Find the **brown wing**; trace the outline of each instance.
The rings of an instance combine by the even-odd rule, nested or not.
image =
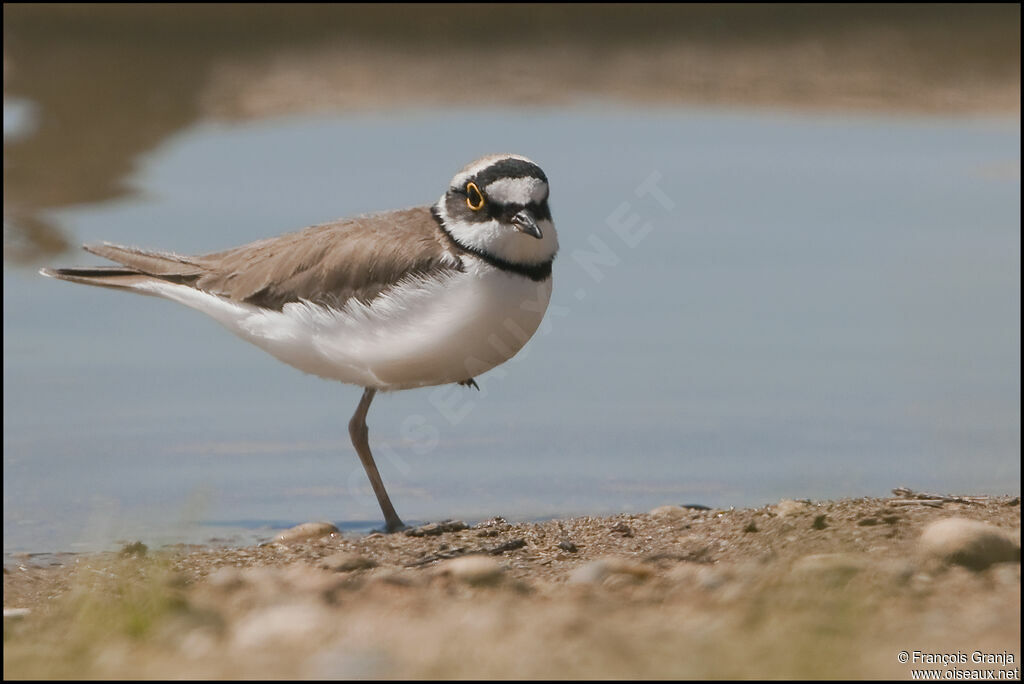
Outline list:
[[[455,271],[458,266],[427,208],[421,207],[336,221],[217,253],[197,256],[187,256],[107,245],[86,245],[87,250],[128,267],[134,272],[166,280],[190,285],[204,291],[279,311],[286,303],[303,300],[337,307],[352,298],[367,302],[404,278],[442,270]],[[66,280],[73,270],[65,268]]]

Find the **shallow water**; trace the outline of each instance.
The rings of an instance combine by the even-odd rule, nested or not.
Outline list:
[[[561,242],[547,324],[515,360],[478,379],[482,393],[455,386],[379,396],[370,412],[371,443],[395,505],[405,520],[511,518],[641,511],[669,502],[741,507],[795,498],[883,495],[895,486],[955,493],[1020,493],[1020,119],[812,115],[754,111],[593,106],[507,112],[481,109],[273,119],[255,123],[193,125],[163,143],[138,165],[131,196],[50,213],[74,243],[108,241],[195,253],[220,249],[341,216],[434,202],[461,165],[488,152],[515,151],[536,159],[552,181],[552,208]],[[305,376],[238,340],[206,317],[173,303],[42,279],[32,269],[7,264],[4,273],[4,553],[110,548],[118,539],[139,538],[148,543],[260,538],[283,526],[324,518],[360,530],[379,524],[380,514],[346,432],[360,389]],[[55,256],[53,265],[99,263],[84,252]]]

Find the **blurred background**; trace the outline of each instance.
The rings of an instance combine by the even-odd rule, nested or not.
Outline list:
[[[356,531],[378,525],[379,511],[346,433],[360,390],[302,375],[237,340],[200,314],[167,302],[43,280],[39,266],[98,263],[77,246],[101,240],[193,253],[217,250],[345,215],[433,203],[462,165],[486,153],[517,152],[538,161],[552,181],[552,209],[562,244],[547,323],[516,360],[478,379],[483,391],[424,389],[380,397],[370,414],[371,441],[396,508],[407,521],[504,516],[510,519],[642,511],[667,502],[746,507],[792,498],[882,495],[895,485],[960,493],[1020,493],[1020,5],[4,5],[4,552],[49,552],[111,547],[116,540],[244,542],[309,519],[327,519]]]

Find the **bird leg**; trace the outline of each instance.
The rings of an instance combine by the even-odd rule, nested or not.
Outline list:
[[[368,428],[366,422],[367,412],[376,392],[374,388],[366,388],[359,404],[349,423],[349,430],[351,439],[373,488],[386,521],[386,528],[389,533],[398,531],[407,528],[397,514],[389,498],[373,458],[368,442]]]

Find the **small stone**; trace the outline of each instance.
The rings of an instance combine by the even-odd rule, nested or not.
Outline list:
[[[577,546],[571,541],[566,539],[559,542],[558,547],[563,550],[570,553],[576,553],[578,550]]]
[[[827,517],[824,513],[820,515],[816,516],[812,524],[813,529],[821,530],[828,527]]]
[[[372,568],[379,564],[372,559],[357,554],[346,552],[338,552],[323,559],[320,563],[320,567],[335,572],[347,572]]]
[[[275,537],[275,541],[279,543],[286,544],[312,540],[334,535],[340,533],[337,527],[329,522],[308,522],[293,527],[280,533]]]
[[[626,523],[620,521],[615,526],[611,527],[611,531],[619,533],[626,538],[635,536],[632,530]]]
[[[31,612],[31,610],[27,608],[5,608],[3,610],[3,615],[4,619],[20,619],[28,616]]]
[[[859,520],[857,524],[860,526],[875,526],[879,524],[879,519],[872,517],[866,517]]]
[[[495,584],[501,581],[504,571],[500,564],[490,557],[479,555],[468,555],[449,560],[439,567],[439,573],[447,574],[458,580],[468,584],[481,586]]]
[[[744,529],[744,533],[755,533],[759,531],[757,526],[755,522],[751,520]]]
[[[774,507],[774,511],[777,516],[782,517],[787,517],[804,513],[808,511],[809,505],[803,502],[788,499],[779,501]]]
[[[973,570],[983,570],[997,562],[1020,562],[1020,544],[1001,529],[989,524],[962,518],[948,518],[930,523],[923,532],[919,542],[919,548],[925,555],[949,564],[960,565]]]
[[[495,517],[481,522],[474,526],[475,529],[499,526],[500,528],[508,525],[507,520],[500,516],[495,516]]]
[[[690,513],[688,509],[681,506],[673,505],[663,505],[653,509],[648,513],[653,517],[671,520],[676,520],[689,517]]]

